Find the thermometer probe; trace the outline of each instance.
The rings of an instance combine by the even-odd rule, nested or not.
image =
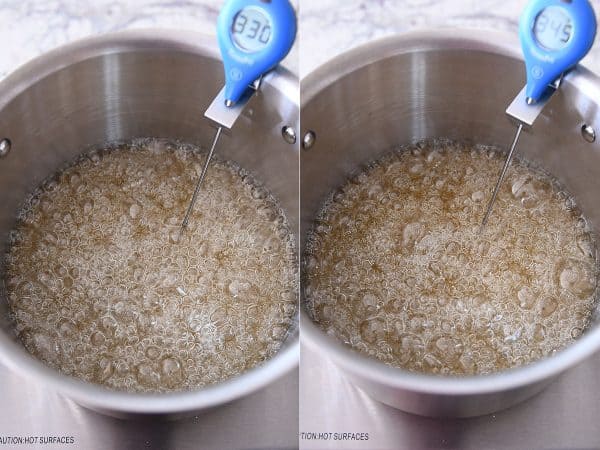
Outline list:
[[[525,59],[527,84],[506,110],[507,115],[518,123],[517,131],[488,205],[482,224],[482,229],[487,224],[499,191],[511,162],[519,139],[524,128],[531,127],[561,83],[564,75],[576,65],[591,49],[596,35],[597,23],[593,9],[588,0],[533,0],[526,7],[519,22],[519,35]]]
[[[231,129],[255,91],[259,89],[263,76],[277,65],[289,52],[295,40],[297,26],[295,12],[288,0],[228,0],[217,18],[217,36],[224,66],[225,78],[225,85],[206,111],[205,116],[217,124],[217,130],[181,226],[182,230],[187,226],[210,162],[214,154],[216,146],[224,128]]]

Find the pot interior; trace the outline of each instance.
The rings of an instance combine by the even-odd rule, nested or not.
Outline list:
[[[138,137],[152,137],[174,139],[196,145],[207,150],[216,131],[204,116],[204,112],[223,85],[222,63],[211,46],[189,46],[179,41],[129,37],[125,40],[105,40],[104,44],[92,46],[84,42],[46,56],[16,73],[4,83],[4,90],[0,90],[0,135],[11,140],[11,152],[0,161],[0,240],[5,248],[9,231],[14,227],[16,214],[27,195],[46,178],[86,150],[103,146],[106,142],[125,141]],[[298,147],[286,143],[281,136],[282,127],[288,124],[297,128],[298,110],[294,81],[289,74],[281,73],[267,78],[232,130],[222,135],[217,152],[221,159],[231,160],[250,172],[273,194],[284,210],[296,239],[298,226]],[[4,334],[13,335],[7,312],[8,305],[4,293],[0,302],[0,325]],[[292,346],[298,335],[296,322],[282,350]]]
[[[332,190],[342,185],[350,175],[399,146],[431,138],[447,138],[468,143],[491,145],[507,149],[516,131],[516,125],[507,118],[504,111],[525,84],[523,60],[508,50],[471,42],[430,40],[416,38],[402,43],[386,41],[374,49],[359,50],[347,57],[338,59],[314,74],[303,84],[302,128],[314,131],[317,137],[314,146],[301,154],[301,235],[304,240],[324,200]],[[522,135],[518,149],[519,156],[553,175],[571,193],[596,234],[600,225],[600,209],[596,206],[600,190],[600,143],[590,143],[583,139],[581,130],[584,123],[598,130],[600,126],[600,81],[585,71],[577,71],[567,77],[565,82],[546,107],[532,129]],[[599,318],[596,310],[591,328],[598,326]]]

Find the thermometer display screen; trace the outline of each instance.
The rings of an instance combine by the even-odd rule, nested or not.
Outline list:
[[[537,41],[543,47],[548,50],[556,51],[561,50],[566,47],[573,34],[573,23],[569,14],[563,8],[556,6],[549,6],[540,13],[535,20],[534,29],[534,34]]]
[[[271,39],[272,31],[271,23],[268,17],[258,9],[254,8],[245,8],[236,14],[233,23],[231,32],[233,40],[237,47],[244,51],[252,53],[260,51],[264,49]]]

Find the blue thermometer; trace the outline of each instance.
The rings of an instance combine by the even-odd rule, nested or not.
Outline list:
[[[297,26],[295,12],[288,0],[229,0],[219,14],[217,28],[218,39],[225,70],[225,99],[229,106],[237,103],[250,85],[278,64],[289,52],[295,40]]]
[[[547,91],[548,87],[579,62],[588,53],[592,46],[595,38],[597,26],[593,9],[588,0],[536,0],[528,4],[520,20],[519,33],[526,64],[527,82],[526,97],[531,104],[540,101]]]
[[[553,94],[560,86],[563,76],[585,57],[593,45],[597,29],[597,23],[593,8],[588,0],[532,0],[527,5],[521,17],[519,25],[519,35],[525,60],[527,84],[511,104],[506,111],[509,116],[517,121],[518,125],[517,131],[499,178],[489,203],[482,224],[483,228],[487,223],[498,193],[514,154],[520,136],[524,126],[531,127]]]
[[[225,85],[206,111],[205,116],[217,124],[218,128],[182,224],[182,231],[187,225],[217,143],[224,127],[230,129],[241,114],[252,93],[259,88],[263,75],[275,68],[291,49],[295,39],[297,28],[295,11],[288,0],[227,0],[220,13],[217,22],[217,36],[224,67]]]

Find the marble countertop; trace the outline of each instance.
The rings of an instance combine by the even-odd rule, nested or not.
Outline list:
[[[451,27],[490,29],[516,34],[519,14],[526,0],[343,0],[294,0],[299,19],[299,40],[283,64],[302,77],[329,59],[347,50],[378,38],[412,30]],[[129,29],[152,28],[165,28],[197,31],[214,35],[216,17],[224,0],[95,0],[91,1],[71,0],[0,0],[0,23],[2,27],[2,39],[0,43],[0,79],[37,55],[77,39],[97,34]],[[600,74],[600,45],[596,45],[583,63]],[[591,0],[596,10],[600,12],[600,0]]]
[[[413,30],[455,27],[497,30],[517,35],[518,18],[527,0],[338,0],[300,0],[299,22],[300,26],[300,76],[304,77],[322,63],[347,50],[379,38]],[[582,64],[600,74],[600,45],[597,37],[595,46]],[[600,15],[600,0],[591,0],[596,12]]]
[[[45,52],[75,40],[99,34],[132,29],[162,28],[200,32],[215,36],[215,25],[218,13],[225,0],[128,0],[124,1],[104,0],[0,0],[0,23],[2,27],[2,38],[0,42],[0,80],[24,63]],[[298,74],[298,42],[284,61],[284,66]],[[291,2],[298,7],[298,0]]]

